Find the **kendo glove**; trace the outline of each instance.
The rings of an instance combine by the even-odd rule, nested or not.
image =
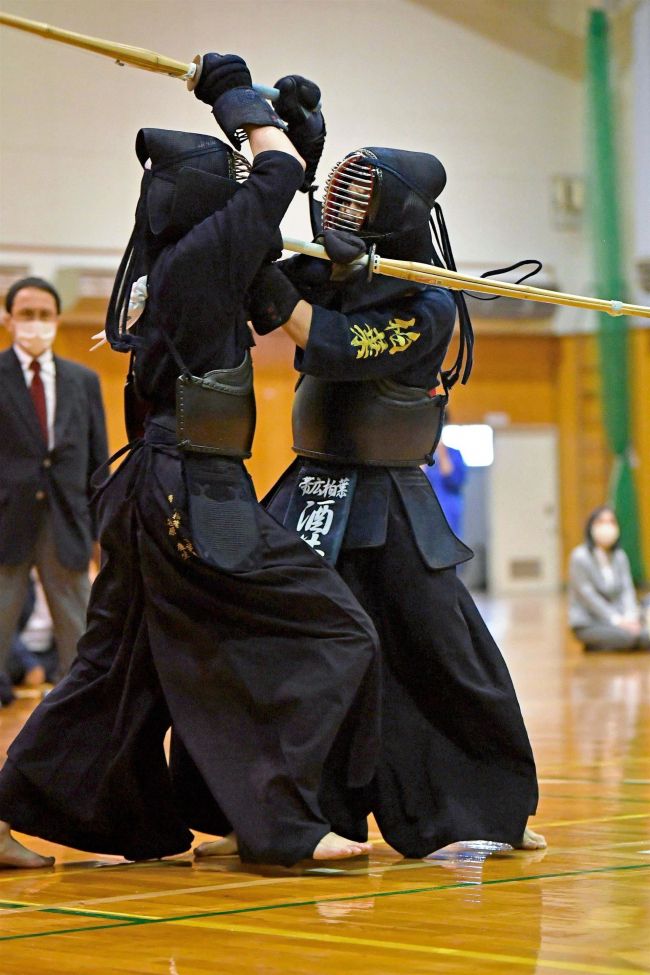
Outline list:
[[[274,86],[280,90],[280,95],[274,104],[277,113],[288,125],[287,135],[305,162],[306,169],[301,191],[306,193],[312,184],[323,150],[326,132],[324,119],[320,107],[321,91],[315,83],[298,75],[289,75],[278,80]]]
[[[366,254],[366,243],[350,231],[325,230],[319,239],[332,262],[331,273],[331,281],[336,282],[348,282],[365,276],[369,281],[372,272],[368,270],[367,266],[354,263]]]
[[[333,263],[346,265],[354,262],[366,254],[366,245],[363,240],[351,232],[338,230],[324,230],[323,235],[323,245],[329,257]]]
[[[252,88],[252,78],[246,62],[239,56],[232,54],[221,55],[216,53],[209,53],[202,57],[199,81],[194,89],[195,96],[200,100],[211,106],[225,93],[234,88]]]
[[[239,56],[232,54],[221,55],[216,53],[208,53],[202,57],[201,74],[193,94],[200,100],[212,106],[213,114],[217,122],[235,148],[239,150],[245,137],[242,126],[249,125],[272,126],[283,130],[287,127],[270,104],[253,89],[251,75],[245,61]]]
[[[255,331],[261,335],[267,334],[282,326],[288,321],[301,297],[298,291],[276,265],[265,265],[258,272],[251,285],[249,296],[249,317]]]

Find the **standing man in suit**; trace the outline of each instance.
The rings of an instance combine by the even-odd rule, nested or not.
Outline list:
[[[44,279],[29,276],[12,284],[5,298],[5,325],[14,339],[12,348],[0,354],[0,675],[5,674],[8,650],[27,594],[30,568],[37,567],[51,612],[59,656],[59,677],[66,673],[76,653],[76,643],[84,630],[89,589],[88,566],[96,536],[89,507],[90,479],[94,470],[107,460],[107,434],[98,376],[86,367],[52,354],[62,304],[56,289]]]

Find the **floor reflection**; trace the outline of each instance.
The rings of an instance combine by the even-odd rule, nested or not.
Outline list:
[[[568,677],[568,693],[566,697],[566,742],[581,764],[601,769],[601,777],[619,780],[625,771],[624,756],[629,760],[641,756],[638,746],[642,739],[640,732],[645,708],[650,701],[650,673],[646,660],[631,654],[604,654],[579,660]]]

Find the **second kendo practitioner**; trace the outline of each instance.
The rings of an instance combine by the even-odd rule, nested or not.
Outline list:
[[[432,456],[438,440],[447,393],[459,376],[466,380],[471,364],[472,332],[463,300],[458,296],[461,332],[458,356],[452,368],[442,371],[454,327],[456,302],[448,290],[383,277],[351,272],[349,262],[368,246],[382,256],[441,265],[429,227],[430,210],[436,207],[438,244],[448,267],[455,267],[438,197],[447,179],[442,163],[431,154],[368,147],[348,155],[329,175],[322,210],[323,240],[335,265],[302,256],[262,270],[254,288],[252,323],[262,334],[281,324],[296,343],[295,367],[301,375],[293,407],[293,448],[298,457],[266,499],[269,512],[336,567],[376,624],[383,657],[382,747],[377,774],[368,789],[349,789],[343,775],[350,741],[343,731],[328,764],[321,795],[323,807],[344,835],[366,838],[366,814],[373,812],[385,840],[406,857],[423,857],[455,841],[485,840],[526,848],[545,846],[545,839],[527,828],[528,817],[536,811],[538,792],[534,759],[506,664],[454,567],[472,554],[450,530],[420,465]]]
[[[238,56],[207,54],[196,91],[236,146],[244,128],[255,160],[247,179],[235,180],[247,161],[211,135],[141,129],[135,147],[144,172],[134,231],[118,274],[107,317],[107,335],[114,348],[133,353],[128,422],[146,412],[145,429],[131,442],[127,458],[99,490],[98,508],[103,564],[92,591],[87,628],[70,674],[37,708],[11,747],[0,777],[0,866],[33,867],[51,863],[16,842],[8,827],[80,849],[135,859],[156,858],[185,851],[193,840],[188,827],[226,835],[236,829],[242,859],[290,865],[304,858],[339,858],[367,852],[368,844],[334,835],[318,801],[321,770],[337,734],[353,703],[354,742],[344,779],[358,787],[372,778],[376,748],[377,649],[375,628],[332,568],[258,506],[242,460],[249,455],[255,421],[245,295],[255,274],[277,244],[279,222],[305,177],[303,159],[283,130],[287,126],[252,87],[247,65]],[[288,129],[307,157],[320,151],[310,132],[294,134]],[[173,725],[171,777],[162,741]],[[129,329],[128,298],[145,309]]]

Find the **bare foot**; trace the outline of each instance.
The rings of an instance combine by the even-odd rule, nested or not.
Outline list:
[[[236,832],[232,832],[219,840],[203,842],[193,849],[194,857],[198,859],[213,856],[218,857],[238,855],[238,844]]]
[[[48,867],[54,865],[54,857],[48,857],[42,856],[30,850],[17,841],[11,834],[8,824],[0,821],[0,868],[17,868],[28,869]]]
[[[348,840],[330,831],[322,838],[312,854],[312,860],[328,860],[348,858],[368,854],[372,848],[372,844]],[[233,832],[218,840],[205,842],[194,848],[194,856],[198,859],[209,857],[218,857],[233,856],[238,854],[238,843],[236,833]]]
[[[521,840],[516,846],[517,849],[532,850],[539,849],[543,849],[547,847],[547,842],[544,836],[535,832],[528,827],[526,827]]]
[[[25,673],[23,680],[24,685],[28,687],[38,687],[45,683],[46,676],[44,668],[40,665],[36,665]]]
[[[370,854],[373,845],[369,842],[359,842],[346,839],[333,832],[328,832],[320,841],[312,854],[312,859],[317,860],[326,860],[341,859]]]

